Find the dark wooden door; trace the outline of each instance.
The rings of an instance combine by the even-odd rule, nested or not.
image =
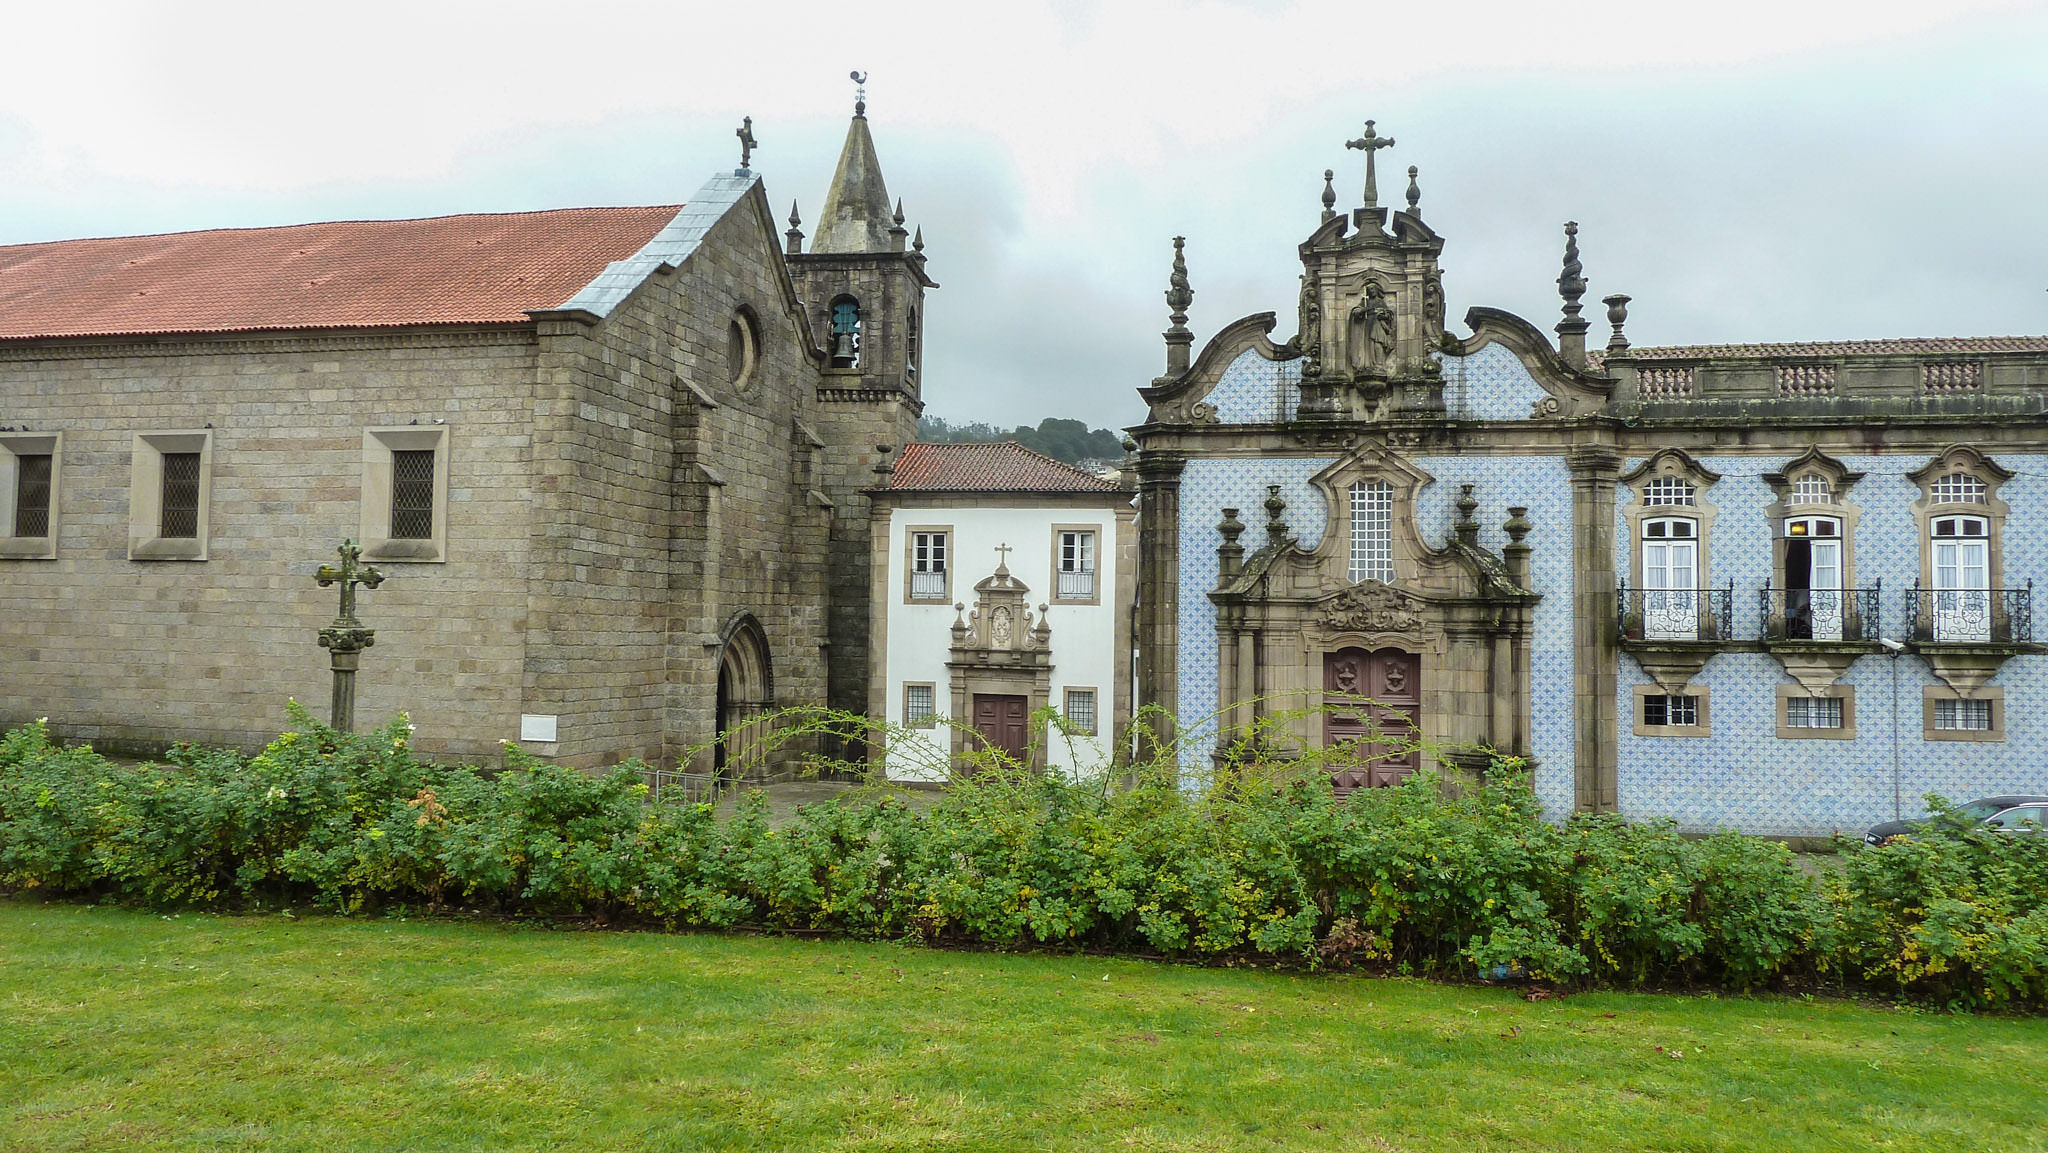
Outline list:
[[[973,725],[988,746],[1003,750],[1019,762],[1026,762],[1028,750],[1028,708],[1026,696],[1020,695],[975,694],[973,704]]]
[[[1420,703],[1419,656],[1399,649],[1368,650],[1349,648],[1326,654],[1324,682],[1325,719],[1324,728],[1325,748],[1333,748],[1348,740],[1359,742],[1349,754],[1334,754],[1329,763],[1337,796],[1345,796],[1358,787],[1381,787],[1397,783],[1418,769],[1421,751],[1413,746]]]

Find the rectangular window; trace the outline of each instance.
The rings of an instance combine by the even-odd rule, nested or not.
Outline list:
[[[450,429],[443,427],[409,425],[364,430],[360,519],[361,539],[365,560],[446,563],[448,556],[450,456]]]
[[[1065,690],[1063,715],[1071,731],[1080,735],[1095,735],[1097,731],[1097,716],[1096,693],[1094,689],[1069,688]]]
[[[1787,698],[1787,726],[1792,728],[1837,729],[1843,727],[1843,703],[1842,698],[1793,696]]]
[[[17,456],[16,494],[12,531],[10,535],[15,537],[38,538],[50,536],[49,530],[54,458],[50,453]]]
[[[129,500],[130,537],[129,558],[138,561],[206,561],[208,553],[210,480],[212,460],[212,430],[193,431],[150,431],[133,435]]]
[[[904,726],[910,728],[931,728],[934,722],[935,710],[935,686],[931,684],[906,684],[904,702]]]
[[[1950,699],[1934,701],[1934,729],[1942,731],[1987,731],[1993,728],[1992,701],[1983,699]]]
[[[1056,575],[1056,595],[1059,599],[1076,600],[1093,600],[1095,596],[1095,565],[1096,533],[1083,530],[1061,530],[1058,534],[1058,567]]]
[[[1350,486],[1351,530],[1349,578],[1354,584],[1369,579],[1391,584],[1394,579],[1392,552],[1392,525],[1393,503],[1391,483],[1384,481],[1357,482]]]
[[[1698,697],[1687,695],[1650,694],[1643,697],[1643,722],[1646,727],[1694,727],[1698,725]]]
[[[948,534],[943,531],[919,531],[912,534],[909,596],[913,599],[927,599],[944,600],[948,595]]]
[[[200,453],[194,452],[169,452],[162,455],[162,486],[159,536],[168,539],[196,539],[198,529]]]
[[[393,451],[392,456],[392,486],[391,535],[392,539],[425,540],[433,538],[435,452],[429,449]]]

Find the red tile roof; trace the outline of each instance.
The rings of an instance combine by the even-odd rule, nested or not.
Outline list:
[[[507,322],[524,321],[526,310],[554,308],[574,296],[612,261],[632,256],[677,215],[679,205],[468,215],[397,221],[359,221],[0,246],[0,339]]]
[[[893,491],[1074,492],[1119,492],[1122,486],[1014,442],[967,444],[914,442],[904,446],[887,487]]]
[[[1627,354],[1639,360],[1694,360],[1716,358],[1764,359],[1815,356],[1878,356],[1901,355],[1928,357],[1959,356],[2014,352],[2048,352],[2048,336],[2014,336],[2010,337],[1966,337],[1916,338],[1823,342],[1801,342],[1777,344],[1729,344],[1630,348]],[[1605,360],[1604,350],[1589,352],[1589,359],[1597,365]]]

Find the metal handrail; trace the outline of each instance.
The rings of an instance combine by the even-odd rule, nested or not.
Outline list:
[[[1733,641],[1733,580],[1724,587],[1692,590],[1630,590],[1623,581],[1617,588],[1618,625],[1623,639],[1635,641]]]
[[[1760,636],[1766,640],[1872,642],[1881,638],[1881,581],[1870,587],[1830,589],[1779,589],[1766,584],[1759,592]]]
[[[1926,589],[1917,584],[1905,594],[1905,634],[1915,641],[1941,643],[2032,643],[2031,579],[2025,588],[1993,589]]]

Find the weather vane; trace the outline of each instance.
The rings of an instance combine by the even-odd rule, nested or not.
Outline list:
[[[864,116],[865,106],[865,85],[867,78],[867,73],[856,70],[849,73],[849,77],[857,84],[857,91],[855,116]]]

